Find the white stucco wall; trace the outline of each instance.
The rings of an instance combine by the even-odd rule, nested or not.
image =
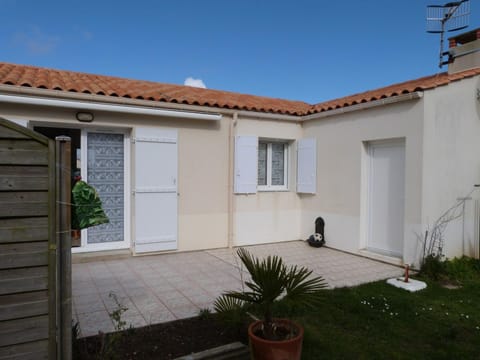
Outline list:
[[[366,158],[365,144],[370,141],[401,138],[405,140],[405,216],[403,262],[416,264],[421,252],[421,244],[418,238],[442,213],[472,189],[474,184],[480,184],[480,103],[477,99],[477,91],[480,87],[480,77],[477,76],[424,92],[423,98],[298,123],[284,120],[250,118],[240,115],[229,133],[233,115],[224,115],[221,121],[209,121],[174,119],[103,112],[96,112],[93,124],[81,124],[75,118],[75,111],[66,109],[2,104],[0,116],[24,124],[82,127],[101,129],[123,129],[129,132],[137,126],[154,126],[178,129],[178,251],[227,247],[229,243],[229,230],[233,236],[231,244],[236,246],[304,239],[314,232],[314,219],[321,215],[326,220],[326,238],[328,246],[357,254],[366,247]],[[288,162],[288,190],[232,195],[232,162],[233,137],[238,135],[251,135],[267,139],[285,140],[290,143]],[[446,232],[446,256],[478,255],[478,230],[474,215],[475,201],[480,201],[480,188],[465,205],[465,216],[451,223]],[[296,139],[314,137],[317,141],[317,193],[313,195],[296,193]],[[133,219],[135,215],[133,207],[130,216],[130,241],[134,241]],[[132,185],[134,164],[132,155],[129,164]],[[229,203],[232,210],[232,228],[229,229]],[[131,144],[131,152],[135,151],[135,145]],[[128,199],[133,205],[133,196]]]
[[[404,262],[411,262],[416,252],[417,241],[414,232],[419,230],[421,221],[422,137],[423,127],[422,123],[423,109],[422,100],[414,100],[347,113],[310,121],[304,123],[304,137],[315,137],[317,141],[317,193],[313,195],[302,195],[302,211],[301,226],[303,239],[314,231],[314,220],[321,215],[326,221],[325,229],[327,245],[342,250],[355,253],[366,247],[366,214],[365,203],[366,199],[365,158],[365,143],[369,141],[400,138],[404,138],[406,155],[405,166],[405,201]]]
[[[430,228],[439,216],[473,189],[474,184],[480,184],[480,106],[477,97],[477,90],[480,86],[480,78],[476,77],[451,83],[445,86],[426,92],[424,97],[425,109],[423,152],[424,173],[423,177],[422,212],[422,221],[425,229]],[[480,189],[472,192],[472,200],[467,200],[465,204],[465,216],[450,223],[445,232],[445,253],[448,258],[464,255],[474,256],[476,251],[478,256],[478,236],[475,232],[474,209],[475,200],[480,198]]]
[[[154,126],[178,129],[178,251],[184,251],[226,247],[228,243],[228,198],[229,194],[228,175],[229,122],[232,120],[226,116],[220,121],[210,121],[162,118],[150,116],[112,113],[96,111],[94,123],[89,124],[79,123],[75,118],[76,111],[67,109],[1,104],[0,116],[23,125],[38,125],[60,127],[64,126],[93,129],[124,129],[130,133],[135,127],[146,126]],[[134,198],[132,194],[134,183],[134,157],[135,145],[130,143],[130,164],[126,164],[126,169],[130,174],[129,202],[131,209],[127,210],[130,216],[126,224],[130,229],[130,242],[134,241],[135,236],[134,221]]]
[[[289,141],[288,174],[288,191],[259,191],[255,194],[244,195],[240,194],[234,195],[234,245],[239,246],[301,239],[301,201],[299,196],[296,192],[296,140],[302,137],[303,130],[300,124],[292,122],[269,120],[258,120],[239,117],[235,129],[235,135],[250,135],[268,139],[276,139]]]

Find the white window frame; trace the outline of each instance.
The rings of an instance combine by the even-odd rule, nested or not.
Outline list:
[[[288,141],[277,140],[267,139],[258,139],[258,146],[261,143],[267,143],[267,185],[259,185],[257,177],[257,191],[288,191],[288,187],[289,161],[288,162],[290,145]],[[272,185],[272,143],[279,143],[284,145],[284,185]],[[258,151],[257,153],[257,164],[258,162]]]

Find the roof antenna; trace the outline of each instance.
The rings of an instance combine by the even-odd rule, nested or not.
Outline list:
[[[447,3],[443,5],[431,5],[427,6],[427,33],[440,33],[440,45],[439,64],[439,68],[449,63],[449,60],[444,61],[444,56],[448,56],[449,52],[444,50],[444,35],[445,31],[451,32],[460,30],[468,27],[468,24],[470,12],[470,4],[469,0],[461,0]]]

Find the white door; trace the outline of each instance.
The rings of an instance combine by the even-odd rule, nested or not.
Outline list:
[[[370,161],[369,182],[368,221],[368,241],[367,249],[378,253],[401,258],[403,254],[404,224],[405,162],[405,142],[402,140],[394,140],[396,141],[374,142],[369,144],[368,152]]]
[[[135,253],[169,250],[177,249],[177,131],[169,129],[149,128],[136,128],[134,141],[135,147],[135,187],[134,191],[135,203]]]

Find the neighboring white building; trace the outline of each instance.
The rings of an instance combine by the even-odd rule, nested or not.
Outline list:
[[[450,71],[315,105],[299,102],[150,82],[0,63],[0,116],[50,136],[67,135],[72,138],[72,171],[79,170],[84,178],[98,189],[111,222],[82,232],[81,245],[75,252],[125,249],[133,254],[206,249],[305,239],[314,231],[314,221],[319,215],[325,219],[327,246],[396,263],[416,263],[421,253],[419,237],[442,213],[480,183],[480,60],[478,55],[480,30],[451,39],[452,61]],[[466,202],[464,216],[452,222],[446,232],[446,256],[479,256],[480,196],[474,191]]]

